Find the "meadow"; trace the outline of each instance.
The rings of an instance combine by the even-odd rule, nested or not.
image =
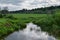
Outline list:
[[[21,30],[25,28],[27,23],[32,22],[35,24],[36,24],[41,27],[42,30],[47,32],[51,35],[55,36],[57,38],[60,38],[60,14],[59,13],[57,14],[22,14],[16,13],[18,14],[2,14],[2,17],[0,17],[0,40],[1,40],[5,39],[3,38],[9,35],[11,33],[15,31]],[[60,40],[60,39],[59,39],[59,40]]]

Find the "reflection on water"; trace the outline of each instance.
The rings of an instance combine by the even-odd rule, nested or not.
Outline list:
[[[41,31],[41,28],[36,25],[32,23],[28,23],[26,28],[23,30],[21,30],[17,32],[15,32],[10,35],[6,38],[4,39],[7,40],[56,40],[53,36],[49,36],[48,33]]]

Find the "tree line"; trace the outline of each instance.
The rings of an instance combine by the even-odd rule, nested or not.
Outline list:
[[[0,13],[4,14],[11,13],[11,14],[16,13],[20,13],[25,14],[23,13],[30,14],[28,13],[36,14],[34,13],[39,14],[53,14],[54,13],[56,9],[60,9],[60,6],[49,6],[51,7],[46,7],[42,8],[44,7],[40,8],[37,8],[29,10],[25,9],[13,11],[8,11],[8,7],[4,7],[3,10],[0,10]],[[0,7],[0,9],[1,9],[1,8]]]

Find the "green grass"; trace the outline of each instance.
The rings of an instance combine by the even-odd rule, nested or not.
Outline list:
[[[40,17],[44,17],[48,15],[45,14],[12,14],[14,17],[19,18],[17,19],[25,18],[34,17],[35,18]],[[8,14],[8,15],[12,15],[10,14]]]
[[[4,38],[5,36],[13,32],[18,30],[19,28],[22,29],[26,27],[26,23],[32,22],[40,26],[41,26],[42,30],[47,32],[51,35],[54,35],[56,37],[60,37],[59,31],[60,33],[59,29],[60,31],[60,14],[55,14],[55,16],[50,14],[8,14],[2,18],[0,18],[0,39]],[[49,31],[49,29],[50,29],[50,30]],[[60,39],[59,38],[59,40],[60,40]]]
[[[23,23],[26,22],[31,22],[35,20],[36,20],[36,21],[40,19],[48,16],[47,14],[9,14],[7,15],[12,15],[16,18],[18,19],[16,20],[12,20],[16,22],[18,21],[22,23],[23,21]]]
[[[4,18],[0,18],[0,22],[4,23],[5,21],[6,23],[6,19]]]

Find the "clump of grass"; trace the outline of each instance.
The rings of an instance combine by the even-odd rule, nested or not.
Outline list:
[[[0,38],[4,36],[2,35],[6,35],[15,31],[18,31],[20,29],[21,30],[25,28],[26,27],[26,23],[32,22],[40,26],[42,30],[47,32],[51,35],[54,35],[56,37],[60,37],[60,14],[54,14],[52,15],[48,14],[50,15],[44,14],[10,14],[12,15],[8,15],[2,18],[6,19],[6,22],[0,22]],[[18,19],[15,19],[16,18]],[[3,21],[3,20],[2,19],[2,21]]]

